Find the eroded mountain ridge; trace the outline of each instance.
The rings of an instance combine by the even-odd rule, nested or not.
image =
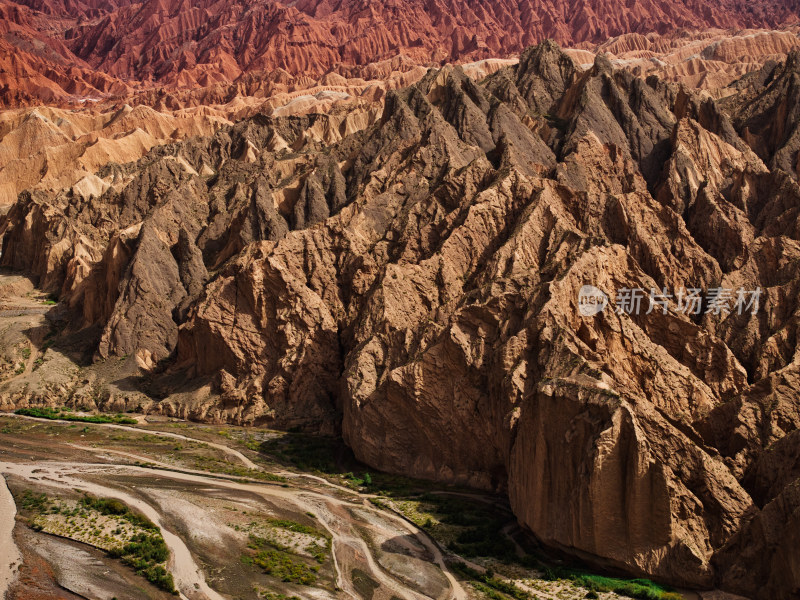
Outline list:
[[[209,136],[155,148],[137,163],[107,166],[97,174],[111,186],[99,196],[25,191],[0,223],[3,266],[32,273],[61,302],[49,315],[65,353],[137,362],[142,373],[102,393],[79,377],[60,382],[51,371],[7,380],[0,391],[4,407],[59,401],[67,385],[72,403],[343,434],[358,458],[379,469],[507,492],[518,519],[544,542],[624,570],[691,587],[717,587],[759,598],[791,597],[800,587],[797,547],[800,528],[798,368],[798,293],[800,289],[800,197],[797,150],[799,55],[739,81],[737,93],[722,103],[677,86],[615,70],[603,55],[583,72],[550,41],[524,51],[519,63],[476,83],[455,66],[432,71],[414,86],[388,95],[382,115],[321,115],[249,118]],[[673,308],[630,314],[609,308],[590,318],[578,311],[579,290],[588,283],[613,298],[619,289],[761,289],[760,307],[755,312],[686,315]]]

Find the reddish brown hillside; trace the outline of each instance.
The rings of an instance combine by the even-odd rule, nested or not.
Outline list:
[[[772,1],[736,2],[637,0],[623,4],[612,0],[476,0],[387,0],[381,3],[364,0],[304,0],[288,3],[270,1],[148,0],[121,9],[74,32],[71,49],[91,65],[113,75],[172,82],[177,78],[229,78],[241,71],[280,67],[294,73],[322,74],[338,62],[364,64],[403,53],[419,61],[434,62],[507,55],[549,37],[564,45],[599,41],[628,32],[669,32],[679,28],[736,27],[770,27],[797,20],[797,5]]]
[[[318,77],[339,66],[365,65],[403,55],[413,63],[428,65],[511,55],[548,37],[566,46],[591,46],[623,33],[671,33],[683,29],[772,27],[800,22],[798,0],[715,1],[635,0],[625,3],[608,0],[392,0],[377,2],[362,0],[300,0],[296,2],[225,0],[112,0],[0,0],[0,105],[71,102],[123,94],[137,89],[161,86],[190,89],[235,81],[241,74],[284,69],[292,74]]]

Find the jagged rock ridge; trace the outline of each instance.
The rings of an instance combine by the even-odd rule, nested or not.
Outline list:
[[[52,318],[92,339],[98,357],[135,355],[154,399],[143,408],[197,418],[341,432],[360,459],[380,469],[507,492],[519,520],[544,542],[612,567],[689,587],[718,587],[756,598],[791,598],[800,592],[795,532],[800,530],[800,498],[797,483],[798,424],[800,200],[791,98],[780,96],[796,82],[798,55],[742,83],[741,97],[761,100],[728,104],[730,115],[709,97],[617,70],[601,55],[589,71],[581,71],[551,42],[524,52],[519,63],[476,84],[457,67],[433,71],[412,87],[388,95],[381,119],[329,146],[318,141],[330,117],[251,118],[207,137],[155,149],[136,164],[108,167],[116,181],[99,199],[69,193],[24,193],[1,223],[2,265],[35,273],[41,287],[63,298]],[[611,307],[589,319],[578,311],[579,289],[589,283],[614,298],[617,289],[762,289],[759,311],[689,316],[672,308],[619,314]],[[58,391],[12,381],[0,389],[6,404],[49,401]]]
[[[137,0],[114,2],[64,2],[60,0],[3,0],[0,4],[0,27],[6,35],[0,41],[0,104],[11,105],[78,101],[126,95],[143,88],[194,89],[232,82],[244,75],[284,69],[293,74],[317,77],[343,66],[364,65],[400,57],[425,65],[508,56],[549,37],[564,45],[599,43],[624,34],[671,33],[683,30],[771,28],[800,23],[798,0],[734,0],[716,1],[634,0],[627,2],[572,0],[490,0],[446,2],[442,0],[394,0],[378,2],[347,0],[332,3],[320,0],[285,1],[261,0],[192,1]]]

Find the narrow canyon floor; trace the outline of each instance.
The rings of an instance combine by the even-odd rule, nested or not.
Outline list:
[[[364,470],[342,472],[357,465],[335,439],[239,427],[200,425],[177,420],[139,420],[137,426],[43,419],[3,413],[0,417],[0,469],[8,489],[0,498],[0,533],[4,550],[0,572],[10,600],[38,598],[170,598],[173,594],[145,570],[139,572],[126,553],[113,552],[144,532],[161,537],[170,554],[164,565],[179,597],[188,599],[253,598],[284,599],[360,598],[381,600],[542,598],[551,600],[593,597],[587,583],[595,575],[585,572],[580,580],[566,564],[543,553],[519,530],[503,498]],[[64,419],[85,419],[85,413],[63,410]],[[605,599],[624,597],[611,591],[596,594]]]

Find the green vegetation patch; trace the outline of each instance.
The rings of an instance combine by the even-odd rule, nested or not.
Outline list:
[[[682,600],[682,595],[665,586],[661,586],[647,579],[622,579],[587,573],[572,569],[545,569],[545,579],[567,579],[578,585],[596,593],[611,592],[627,597],[642,600]]]
[[[320,531],[313,527],[287,519],[272,518],[263,523],[253,521],[244,529],[250,533],[252,548],[256,549],[268,546],[281,551],[288,552],[312,558],[319,564],[323,564],[331,552],[331,539],[329,535]]]
[[[242,557],[243,562],[261,567],[265,573],[283,581],[305,585],[313,585],[316,581],[320,568],[331,552],[331,540],[329,536],[310,526],[292,520],[273,518],[262,524],[253,521],[247,528],[250,532],[249,553]],[[316,564],[308,564],[308,559],[313,559]]]
[[[247,468],[243,466],[234,465],[220,458],[199,455],[193,457],[194,467],[201,470],[238,477],[270,482],[281,483],[288,482],[285,477],[261,470]],[[174,450],[178,451],[177,446]]]
[[[451,565],[452,570],[466,578],[473,580],[473,586],[493,600],[507,600],[512,597],[515,600],[530,600],[532,596],[512,583],[496,577],[491,570],[481,573],[461,562],[457,562]]]
[[[561,567],[553,568],[545,567],[539,563],[538,567],[544,570],[544,579],[551,581],[565,580],[590,591],[588,597],[597,597],[598,593],[612,592],[622,596],[642,600],[681,600],[682,596],[669,588],[645,579],[622,579],[593,574],[578,570]],[[466,579],[471,580],[474,587],[493,600],[531,600],[532,596],[509,581],[499,578],[490,570],[482,573],[459,561],[452,564],[451,569]],[[528,562],[538,562],[534,557],[528,556]]]
[[[477,590],[492,600],[508,600],[507,597],[488,586],[478,582],[471,582],[471,585]]]
[[[269,519],[269,523],[274,526],[298,533],[302,533],[318,537],[327,537],[315,528],[287,519]]]
[[[286,582],[309,586],[316,583],[319,566],[307,564],[298,557],[283,549],[276,547],[275,541],[251,535],[248,546],[254,553],[245,555],[242,559],[245,564],[253,564],[261,567],[266,574]]]
[[[104,424],[112,423],[115,424],[125,424],[134,425],[138,423],[136,419],[119,414],[111,415],[92,415],[86,416],[76,415],[66,408],[57,408],[43,407],[41,408],[24,408],[16,410],[14,414],[39,418],[54,420],[60,420]]]
[[[168,572],[164,566],[169,556],[169,551],[160,532],[142,532],[134,535],[127,543],[120,547],[112,549],[109,553],[112,557],[121,558],[124,563],[132,567],[136,572],[161,589],[177,595],[172,575]]]
[[[158,527],[144,516],[133,511],[121,501],[113,498],[100,498],[87,495],[74,502],[54,500],[43,493],[36,493],[26,490],[17,499],[18,508],[34,515],[30,520],[31,527],[35,530],[65,537],[100,548],[113,558],[118,558],[160,589],[177,594],[172,575],[166,569],[169,551]]]
[[[396,503],[403,514],[420,526],[452,552],[466,558],[487,557],[509,562],[516,558],[515,546],[509,538],[501,533],[502,528],[512,519],[511,515],[493,504],[449,494],[426,493],[416,498]]]
[[[38,513],[44,512],[50,508],[51,502],[50,498],[45,493],[35,493],[28,490],[25,490],[20,498],[17,500],[17,504],[21,509],[28,510]]]
[[[120,517],[131,524],[139,528],[152,531],[159,531],[158,527],[147,518],[140,514],[132,511],[122,502],[116,499],[110,498],[97,498],[90,496],[84,496],[80,501],[81,505],[107,516],[111,515]]]

